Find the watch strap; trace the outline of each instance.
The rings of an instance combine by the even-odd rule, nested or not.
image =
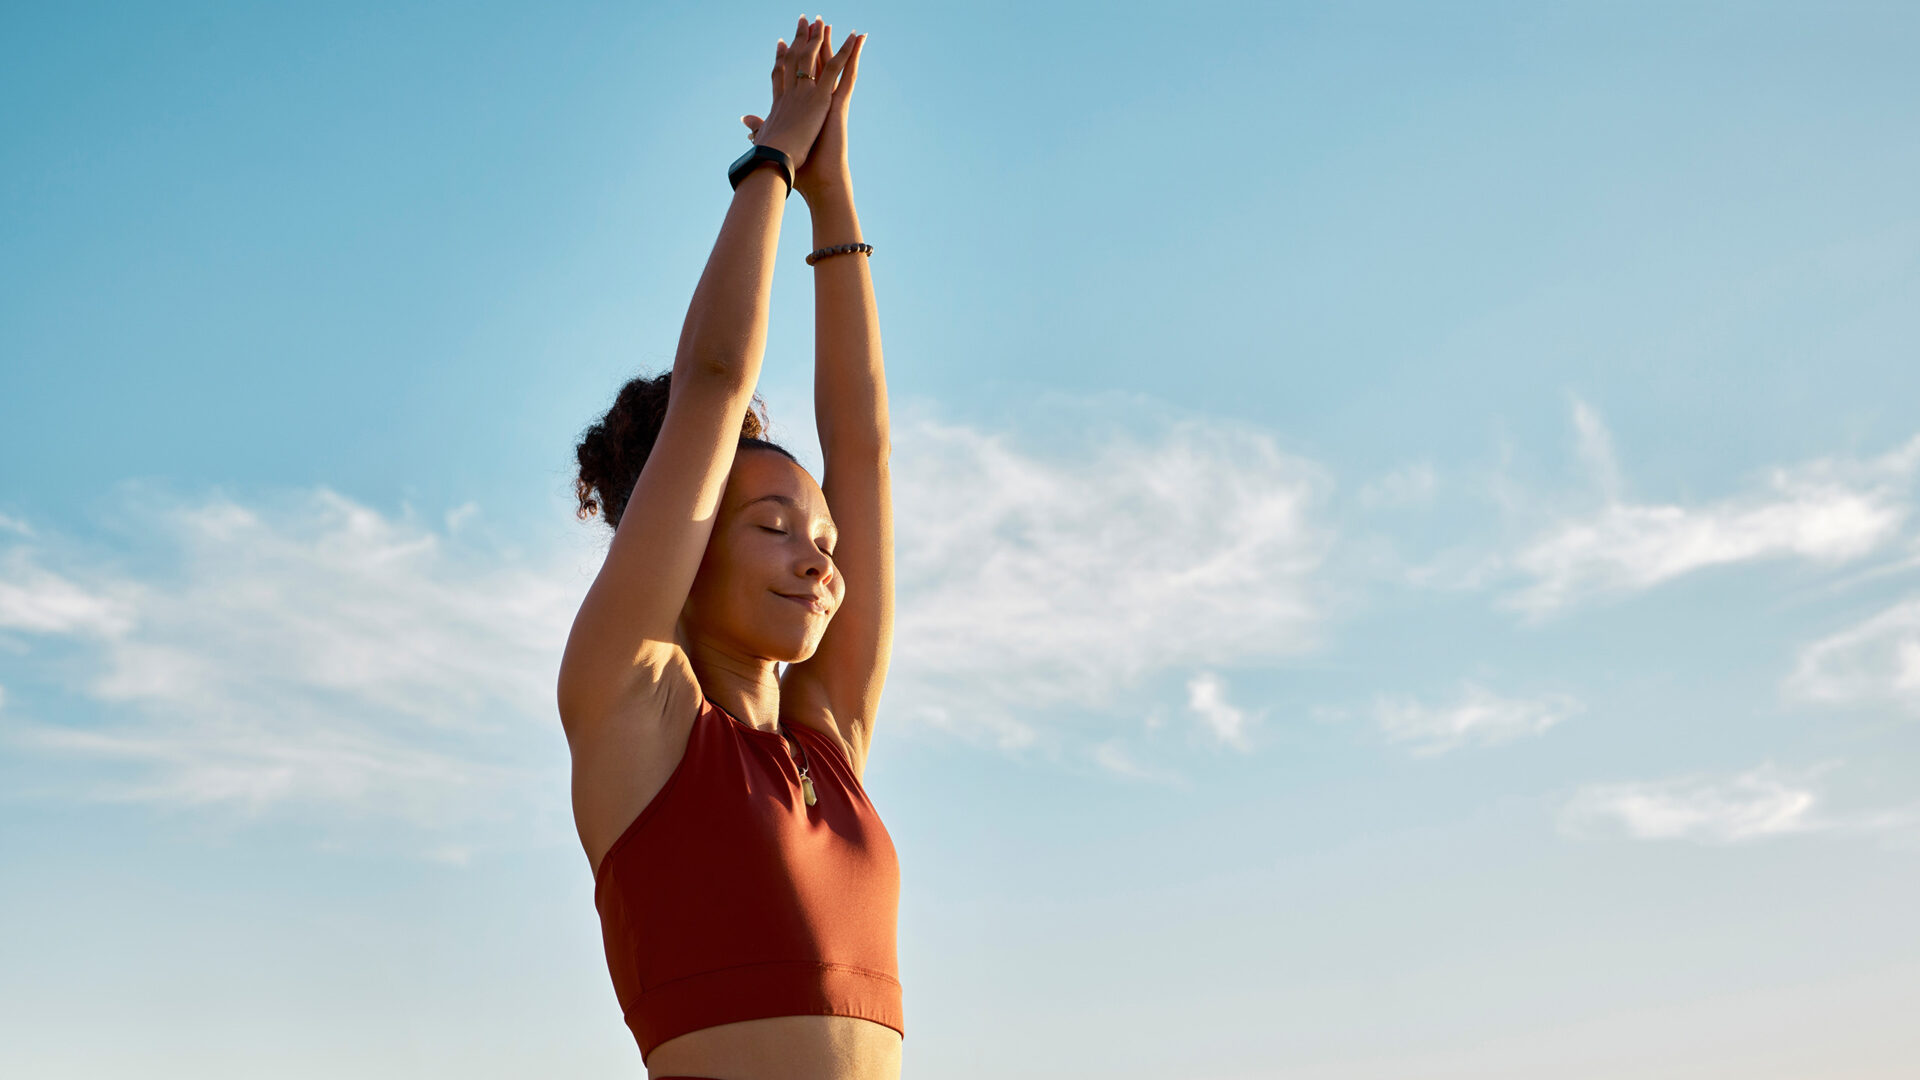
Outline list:
[[[770,146],[755,144],[729,167],[728,178],[735,191],[753,170],[769,163],[779,169],[787,184],[787,195],[791,195],[793,189],[795,169],[791,157],[786,152]]]

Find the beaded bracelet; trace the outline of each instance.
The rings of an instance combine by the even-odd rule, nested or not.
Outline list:
[[[819,248],[804,258],[808,265],[814,265],[821,259],[838,254],[857,252],[870,255],[873,250],[872,245],[862,242]]]

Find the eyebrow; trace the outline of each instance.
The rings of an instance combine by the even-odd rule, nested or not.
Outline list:
[[[760,496],[741,505],[740,510],[744,511],[748,507],[763,501],[777,501],[785,504],[796,512],[800,512],[802,508],[797,501],[786,495],[777,493]],[[837,538],[838,532],[837,525],[828,520],[827,524]]]

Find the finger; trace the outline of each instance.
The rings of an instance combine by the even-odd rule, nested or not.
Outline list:
[[[837,99],[844,99],[851,91],[857,76],[858,59],[866,39],[866,34],[858,34],[849,38],[843,48],[843,56],[836,58],[835,68],[838,78],[835,94]]]
[[[831,33],[832,29],[830,24],[823,24],[821,38],[821,56],[829,59],[821,65],[820,77],[826,78],[828,74],[827,70],[830,66],[830,59],[832,55]]]
[[[787,59],[789,51],[785,40],[781,38],[776,47],[776,57],[772,70],[772,88],[773,98],[777,101],[784,92],[788,84],[788,71],[789,65]]]
[[[789,88],[795,85],[797,73],[807,39],[807,24],[803,15],[796,23],[795,35],[791,44],[785,47],[781,55],[781,62],[785,77],[784,86]]]
[[[817,77],[819,64],[822,22],[817,19],[806,25],[807,36],[804,42],[796,41],[796,47],[800,52],[798,70]]]

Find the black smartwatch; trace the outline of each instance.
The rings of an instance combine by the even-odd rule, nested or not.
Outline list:
[[[757,144],[733,162],[728,171],[728,178],[735,191],[748,174],[762,165],[771,163],[779,168],[787,183],[787,194],[791,196],[795,171],[791,157],[786,152],[770,146]]]

